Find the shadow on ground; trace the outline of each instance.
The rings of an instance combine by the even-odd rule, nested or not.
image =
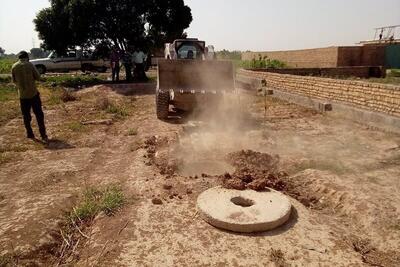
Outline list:
[[[156,83],[119,83],[115,84],[106,84],[102,85],[104,86],[119,94],[126,96],[139,95],[154,95],[156,90]]]
[[[298,221],[298,213],[295,207],[293,205],[292,208],[290,216],[287,222],[286,222],[282,225],[274,229],[268,231],[251,233],[242,233],[230,231],[229,230],[219,229],[217,230],[231,234],[245,236],[251,237],[270,236],[276,236],[282,234],[295,226],[295,225]]]
[[[35,141],[39,143],[43,144],[45,149],[54,150],[56,150],[71,149],[76,147],[68,143],[62,140],[56,139],[51,139],[46,143],[40,140],[36,139]]]

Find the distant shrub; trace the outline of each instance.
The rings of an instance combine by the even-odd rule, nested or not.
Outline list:
[[[0,58],[0,74],[10,74],[11,72],[12,65],[16,62],[16,59],[10,58]]]
[[[391,69],[388,75],[388,77],[400,77],[400,69]]]
[[[285,63],[281,61],[277,60],[272,60],[268,58],[262,58],[264,59],[259,58],[261,59],[246,60],[242,61],[239,62],[239,67],[244,68],[269,68],[276,69],[283,68],[287,67]]]
[[[217,56],[218,59],[231,60],[241,60],[241,51],[229,51],[224,49],[224,50],[216,52]]]

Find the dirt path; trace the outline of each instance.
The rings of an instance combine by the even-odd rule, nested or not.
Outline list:
[[[94,125],[65,139],[60,127],[72,117],[81,118],[93,111],[93,102],[79,101],[67,104],[64,109],[47,109],[46,114],[51,135],[61,139],[52,149],[43,149],[40,145],[28,143],[24,139],[20,120],[14,120],[0,129],[2,146],[13,147],[14,142],[20,142],[27,151],[12,151],[13,161],[0,165],[0,252],[17,252],[21,262],[28,262],[34,251],[46,252],[45,248],[56,247],[52,234],[66,211],[71,208],[82,189],[89,186],[116,183],[122,186],[129,200],[122,211],[111,217],[100,214],[86,234],[91,237],[77,249],[79,253],[78,266],[323,266],[358,266],[362,265],[397,266],[400,261],[395,251],[400,250],[400,218],[399,214],[400,194],[400,136],[389,134],[323,115],[286,103],[268,99],[268,111],[264,119],[263,100],[252,96],[246,104],[251,110],[251,114],[225,113],[236,119],[190,120],[183,124],[161,122],[154,117],[154,95],[139,94],[132,96],[102,86],[81,91],[82,98],[103,97],[131,103],[133,107],[131,115],[110,125]],[[210,226],[198,217],[195,206],[196,197],[203,191],[221,182],[214,176],[233,169],[225,159],[227,153],[248,149],[279,156],[281,169],[289,174],[287,182],[296,187],[302,197],[315,198],[315,204],[307,207],[292,197],[293,214],[289,222],[280,228],[266,233],[245,235],[222,231]],[[43,256],[35,262],[49,263],[52,259]],[[151,203],[156,198],[162,201],[161,206]],[[133,127],[138,134],[128,134]]]

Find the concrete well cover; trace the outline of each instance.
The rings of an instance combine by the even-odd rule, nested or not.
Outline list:
[[[208,223],[216,227],[237,232],[256,232],[270,230],[279,226],[286,222],[289,218],[291,211],[291,204],[288,198],[283,194],[271,189],[261,192],[250,190],[241,191],[219,187],[215,187],[205,191],[199,195],[197,202],[197,206],[200,216]]]

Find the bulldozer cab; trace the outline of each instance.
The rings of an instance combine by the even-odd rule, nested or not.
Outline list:
[[[177,59],[200,60],[204,60],[205,58],[205,43],[204,41],[200,41],[196,39],[183,39],[181,40],[175,40],[174,43],[175,52],[177,56]]]

